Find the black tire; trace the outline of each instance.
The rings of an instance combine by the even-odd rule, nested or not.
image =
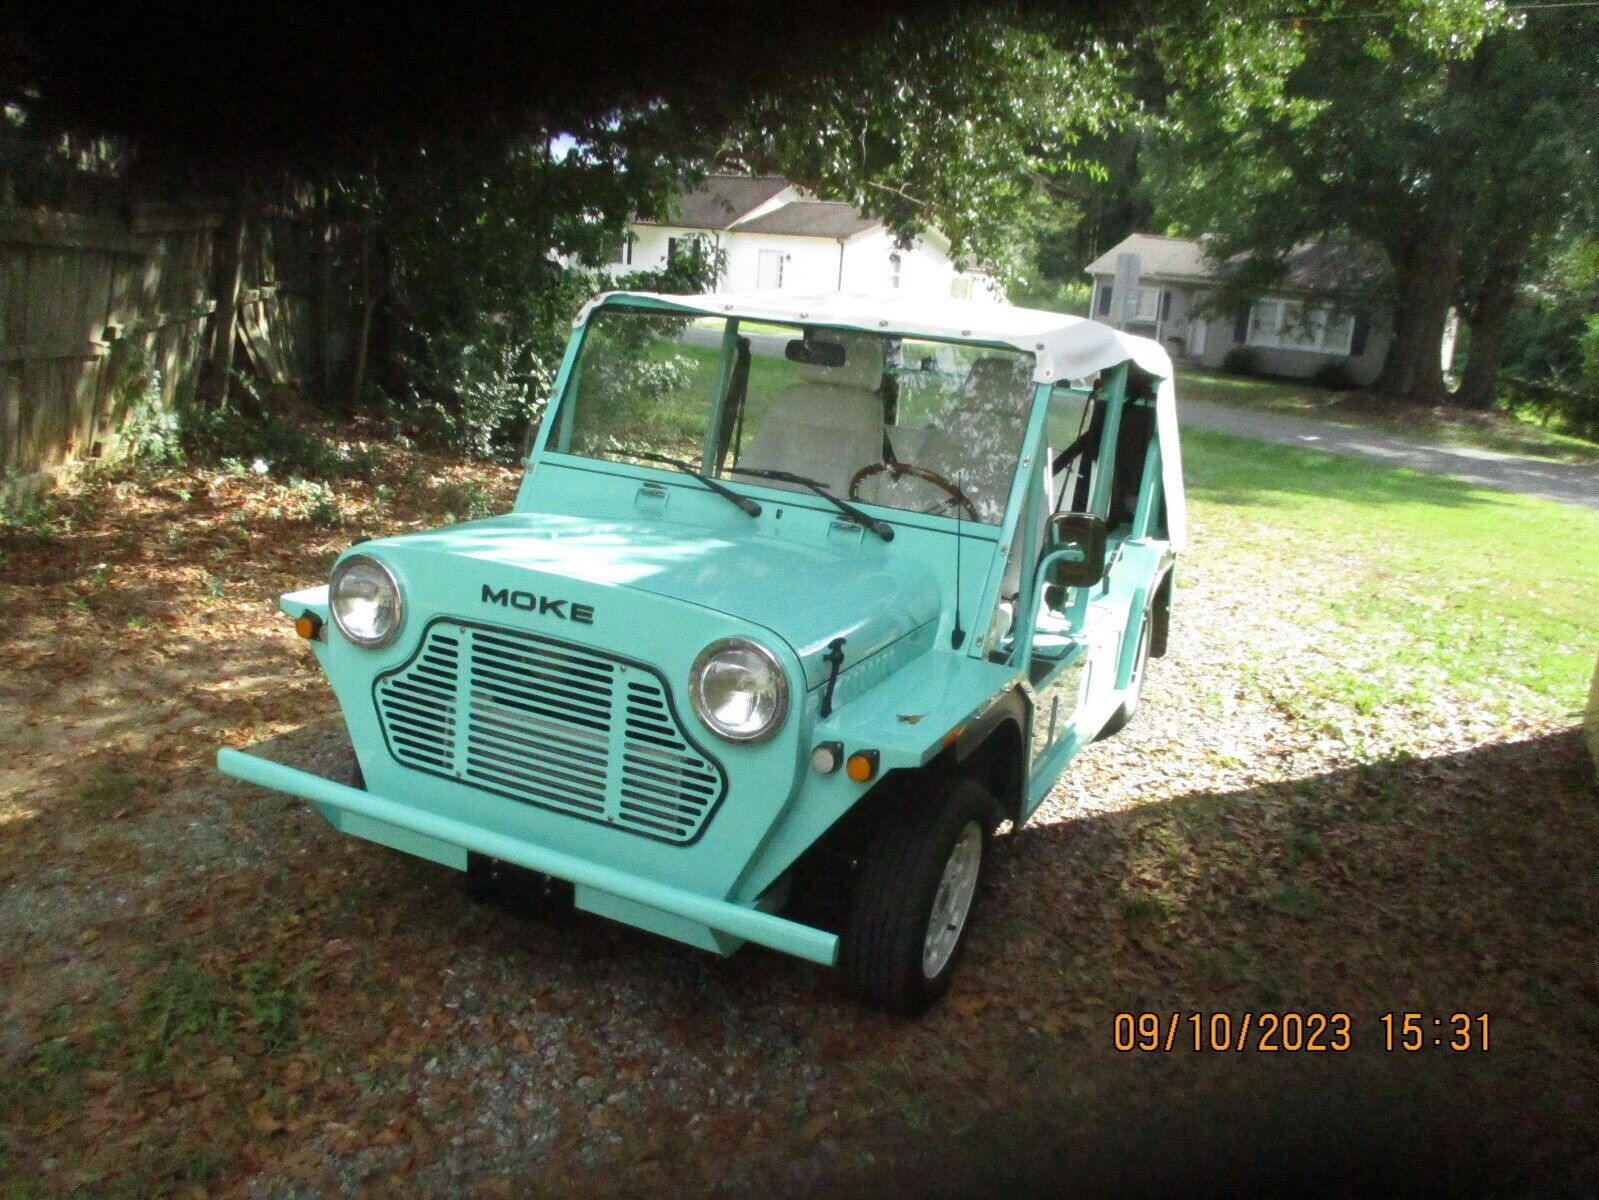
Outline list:
[[[1110,737],[1124,729],[1136,713],[1140,699],[1150,653],[1152,626],[1151,616],[1147,608],[1140,622],[1138,647],[1134,658],[1131,694],[1115,711],[1097,736],[1096,740]]]
[[[991,857],[996,807],[987,790],[973,780],[958,778],[943,785],[942,795],[914,793],[889,800],[861,857],[847,923],[841,938],[839,965],[851,989],[872,1006],[907,1018],[921,1014],[946,992],[961,957],[982,892],[983,872]],[[956,932],[954,947],[931,977],[923,967],[929,927],[946,869],[957,844],[974,824],[982,841],[973,896]]]

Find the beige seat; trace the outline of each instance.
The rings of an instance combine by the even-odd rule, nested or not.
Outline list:
[[[780,392],[742,452],[737,465],[742,468],[783,470],[812,478],[838,497],[847,496],[851,479],[860,469],[883,460],[884,410],[880,392],[885,362],[882,340],[874,335],[855,332],[825,331],[818,334],[818,340],[843,344],[846,360],[839,367],[801,366],[801,380]]]

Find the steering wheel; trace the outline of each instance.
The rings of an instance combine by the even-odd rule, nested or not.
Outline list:
[[[930,483],[949,494],[950,499],[935,507],[944,507],[955,502],[964,508],[973,522],[980,521],[978,512],[973,503],[957,485],[933,470],[898,461],[873,463],[857,471],[850,482],[848,490],[850,499],[859,500],[859,487],[868,478],[886,472],[894,482],[908,474]]]

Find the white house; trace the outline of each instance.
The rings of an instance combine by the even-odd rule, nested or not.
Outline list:
[[[1341,365],[1355,384],[1369,384],[1381,369],[1391,332],[1391,312],[1380,307],[1340,306],[1337,298],[1358,293],[1383,267],[1372,252],[1345,245],[1312,242],[1298,247],[1287,258],[1284,272],[1270,293],[1256,297],[1248,307],[1221,312],[1209,302],[1220,285],[1220,268],[1206,256],[1201,241],[1134,233],[1092,262],[1085,270],[1093,279],[1092,315],[1097,319],[1160,342],[1174,360],[1219,367],[1232,351],[1241,350],[1262,374],[1309,377],[1330,364]],[[1452,320],[1439,351],[1446,371],[1453,355],[1454,325]],[[1136,277],[1120,278],[1136,266]]]
[[[669,219],[631,221],[610,266],[611,272],[658,269],[678,254],[707,251],[724,255],[724,266],[715,286],[716,291],[859,292],[905,291],[928,296],[999,300],[1000,289],[986,273],[959,269],[949,256],[949,243],[937,230],[925,229],[909,248],[900,249],[883,223],[846,203],[820,200],[780,178],[717,175],[707,178],[696,190],[675,199]]]

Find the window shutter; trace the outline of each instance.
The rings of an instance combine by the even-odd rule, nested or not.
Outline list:
[[[1097,311],[1099,316],[1105,316],[1110,313],[1112,300],[1112,284],[1106,283],[1101,286]]]
[[[1369,334],[1369,317],[1364,314],[1358,314],[1355,319],[1351,338],[1350,357],[1360,357],[1365,351]]]
[[[1236,317],[1233,335],[1233,341],[1237,344],[1243,344],[1247,341],[1250,311],[1247,307],[1239,310]]]
[[[1161,293],[1159,308],[1159,320],[1164,321],[1169,320],[1170,316],[1171,300],[1171,292],[1164,289]]]

